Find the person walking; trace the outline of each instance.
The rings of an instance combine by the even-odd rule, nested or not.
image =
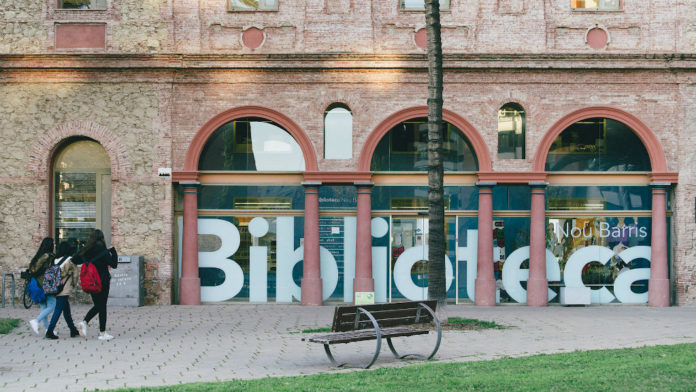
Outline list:
[[[78,331],[81,336],[87,337],[87,328],[88,324],[93,317],[98,314],[99,318],[99,340],[110,340],[114,337],[106,332],[107,312],[107,302],[109,293],[111,276],[109,271],[109,267],[117,269],[118,261],[117,251],[112,247],[107,250],[104,237],[102,230],[95,229],[90,235],[84,247],[73,256],[72,261],[75,265],[80,265],[86,262],[93,263],[97,270],[101,281],[101,292],[94,294],[90,294],[92,298],[94,306],[88,311],[83,320],[78,325]]]
[[[35,255],[31,260],[29,267],[29,273],[37,282],[39,287],[43,286],[44,273],[54,260],[54,240],[49,237],[45,237],[42,241]],[[48,318],[54,310],[56,302],[55,295],[46,295],[46,300],[40,303],[41,310],[37,317],[28,321],[31,329],[34,333],[39,334],[39,323],[42,322],[47,330],[49,325]]]
[[[55,259],[53,263],[60,267],[62,290],[55,295],[56,301],[55,309],[47,330],[45,337],[49,339],[58,339],[58,336],[54,334],[54,329],[62,313],[65,320],[70,330],[70,337],[74,337],[79,336],[79,332],[74,323],[72,318],[69,297],[73,292],[77,284],[77,267],[71,262],[72,257],[70,255],[74,253],[75,249],[67,242],[61,242],[58,246]]]

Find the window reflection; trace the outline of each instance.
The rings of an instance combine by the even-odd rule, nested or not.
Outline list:
[[[324,137],[325,159],[352,159],[352,133],[353,121],[351,111],[344,105],[337,104],[329,106],[325,114],[324,123]]]
[[[59,8],[62,9],[106,9],[106,0],[59,0]]]
[[[515,103],[508,103],[501,108],[498,112],[498,157],[504,159],[525,159],[525,113],[523,108],[519,105]]]
[[[103,147],[97,142],[87,139],[76,139],[60,150],[56,156],[53,164],[54,170],[54,234],[57,243],[67,240],[86,241],[90,233],[95,229],[102,229],[108,242],[110,238],[110,199],[111,195],[110,160]]]
[[[230,0],[229,4],[230,10],[239,11],[271,11],[278,10],[278,0]]]
[[[577,122],[566,129],[555,139],[549,150],[546,163],[546,171],[647,171],[651,170],[650,159],[647,151],[638,137],[630,128],[621,122],[605,118],[591,118]]]
[[[298,144],[289,133],[275,123],[260,118],[245,118],[228,122],[213,133],[204,147],[199,163],[199,170],[269,171],[302,171],[305,167],[302,152]]]
[[[374,152],[371,164],[371,171],[428,171],[427,134],[427,118],[418,118],[398,124],[387,133],[379,143]],[[443,147],[442,152],[444,171],[473,171],[478,170],[477,158],[470,143],[459,129],[448,123],[443,123],[444,130]]]
[[[619,10],[619,0],[571,0],[571,9],[588,10]]]
[[[408,10],[421,10],[425,9],[425,0],[401,0],[401,9]],[[450,0],[440,0],[439,2],[441,10],[446,10],[450,8]]]

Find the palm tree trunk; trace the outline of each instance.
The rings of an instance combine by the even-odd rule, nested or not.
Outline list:
[[[443,78],[439,0],[425,0],[425,7],[427,42],[428,74],[428,161],[429,165],[428,176],[429,194],[428,192],[429,208],[428,273],[429,277],[428,292],[429,299],[438,299],[438,307],[444,306],[446,297],[445,282],[445,252],[444,201],[442,149],[443,131],[442,119],[443,97]]]

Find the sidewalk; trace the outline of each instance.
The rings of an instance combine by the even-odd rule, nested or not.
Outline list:
[[[0,308],[0,317],[22,318],[20,326],[7,335],[0,335],[0,391],[71,391],[164,385],[193,382],[314,374],[348,371],[330,368],[322,346],[301,341],[303,329],[331,327],[333,306],[303,307],[298,305],[250,304],[223,304],[219,305],[125,308],[109,307],[108,331],[116,338],[105,343],[96,339],[98,319],[91,320],[88,338],[69,338],[69,332],[63,320],[59,323],[60,340],[50,341],[34,334],[25,321],[38,315],[38,309]],[[470,305],[450,305],[447,309],[448,316],[494,321],[511,328],[479,331],[444,331],[442,345],[435,358],[440,361],[469,361],[546,353],[696,342],[696,307],[651,308],[646,306],[541,307],[507,306],[481,308]],[[363,342],[356,344],[334,346],[337,359],[360,362],[372,357],[375,342]],[[405,337],[401,346],[409,352],[428,353],[435,338]],[[395,360],[384,346],[381,355],[373,367],[398,366],[404,362]],[[73,316],[78,322],[89,308],[84,305],[73,306]],[[47,375],[48,367],[59,378]]]

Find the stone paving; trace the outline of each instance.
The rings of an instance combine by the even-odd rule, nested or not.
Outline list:
[[[68,338],[69,332],[63,320],[59,324],[60,340],[51,341],[35,335],[25,321],[38,315],[38,309],[0,308],[0,317],[22,318],[20,326],[7,335],[0,335],[0,391],[73,391],[176,384],[192,382],[328,373],[348,371],[331,368],[321,345],[301,341],[301,330],[331,326],[333,306],[305,307],[293,305],[225,303],[220,305],[143,307],[139,308],[109,308],[108,331],[116,337],[107,343],[96,339],[98,321],[91,320],[88,338]],[[449,305],[446,316],[494,321],[511,328],[474,331],[445,331],[441,348],[436,356],[438,361],[467,361],[570,351],[696,342],[696,307],[651,308],[646,306],[541,307],[505,306],[482,308],[469,305]],[[374,341],[336,346],[335,354],[338,361],[365,362],[374,351]],[[432,349],[435,337],[431,336],[404,338],[394,344],[404,351],[426,353]],[[384,344],[381,355],[373,367],[401,366],[404,362],[394,359]],[[79,321],[89,308],[84,305],[73,306],[73,317]]]

